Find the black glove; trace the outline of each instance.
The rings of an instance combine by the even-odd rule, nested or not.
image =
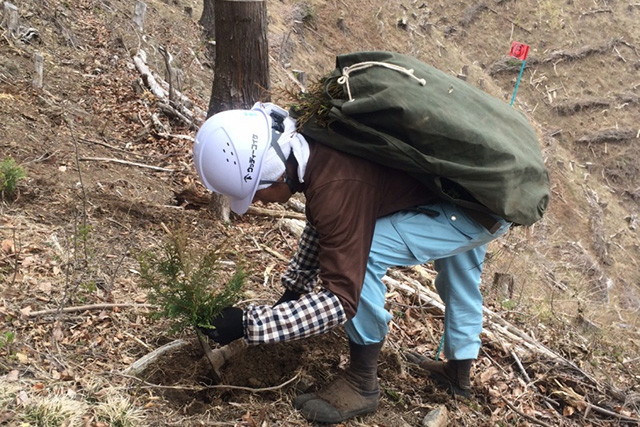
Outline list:
[[[272,306],[275,307],[280,304],[286,302],[299,299],[301,295],[300,293],[293,291],[287,289],[277,302]]]
[[[223,309],[221,314],[216,317],[210,322],[211,328],[199,327],[199,330],[213,340],[220,344],[225,345],[244,336],[243,311],[242,309],[235,307],[227,307]]]

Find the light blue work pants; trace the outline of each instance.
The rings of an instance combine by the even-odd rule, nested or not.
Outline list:
[[[386,287],[381,280],[389,267],[415,265],[433,261],[437,274],[435,282],[436,288],[446,307],[444,323],[444,353],[447,359],[460,360],[477,358],[481,343],[479,336],[482,329],[482,296],[479,289],[480,280],[487,243],[502,235],[508,230],[510,223],[500,219],[501,227],[494,235],[466,215],[462,209],[449,202],[440,202],[422,207],[437,212],[437,216],[411,211],[402,211],[377,220],[362,291],[356,315],[344,325],[350,340],[358,344],[365,345],[376,343],[385,338],[392,315],[384,308]]]

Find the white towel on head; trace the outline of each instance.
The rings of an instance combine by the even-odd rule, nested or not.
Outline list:
[[[292,151],[298,163],[298,176],[300,182],[304,182],[303,179],[309,155],[309,147],[307,142],[303,136],[296,132],[296,121],[290,117],[284,118],[284,130],[277,142],[283,153],[286,160]],[[270,146],[264,156],[261,172],[260,180],[267,181],[276,181],[285,173],[285,165],[278,155],[273,146]],[[258,190],[266,188],[272,185],[271,183],[266,183],[258,186]],[[261,104],[267,107],[268,104]]]

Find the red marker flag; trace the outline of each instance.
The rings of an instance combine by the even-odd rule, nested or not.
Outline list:
[[[529,45],[517,42],[513,42],[511,48],[509,55],[513,57],[515,57],[524,61],[527,57],[529,50]]]

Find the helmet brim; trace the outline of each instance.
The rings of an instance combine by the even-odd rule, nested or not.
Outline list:
[[[254,197],[257,190],[257,185],[249,197],[241,199],[237,199],[229,197],[229,202],[230,208],[235,214],[242,215],[246,213],[253,200]]]

